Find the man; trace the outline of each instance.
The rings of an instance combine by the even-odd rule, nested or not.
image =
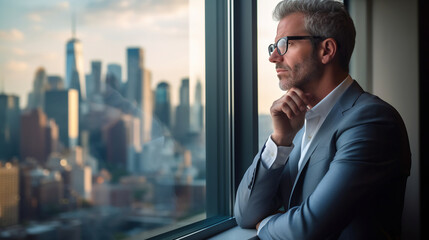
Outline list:
[[[273,124],[273,132],[245,174],[239,186],[234,211],[239,226],[246,228],[257,228],[260,239],[395,239],[401,236],[401,220],[406,180],[410,173],[411,157],[407,133],[401,117],[394,108],[377,97],[366,92],[348,75],[348,66],[354,46],[355,30],[353,22],[341,3],[334,1],[307,0],[293,1],[286,0],[279,3],[273,13],[274,18],[279,21],[275,43],[269,46],[270,61],[275,64],[280,87],[286,94],[274,102],[270,110]]]

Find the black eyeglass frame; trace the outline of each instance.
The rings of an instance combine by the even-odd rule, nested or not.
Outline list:
[[[295,40],[312,39],[324,39],[324,37],[318,36],[288,36],[280,38],[276,43],[268,45],[268,52],[270,57],[276,48],[278,53],[281,57],[282,56],[287,53],[288,49],[288,41],[291,40]],[[282,54],[277,46],[278,46],[279,41],[283,39],[287,40],[286,41],[286,49],[284,53]],[[269,50],[272,48],[272,51]]]

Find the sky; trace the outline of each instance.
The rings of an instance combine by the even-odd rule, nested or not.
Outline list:
[[[0,92],[19,95],[22,108],[27,105],[27,95],[31,91],[36,70],[40,67],[44,68],[48,75],[56,75],[65,76],[65,44],[72,36],[72,15],[75,19],[76,35],[83,45],[84,74],[90,73],[90,62],[97,60],[102,61],[102,74],[106,74],[107,64],[117,63],[122,66],[122,78],[126,81],[126,47],[140,47],[144,49],[145,67],[152,72],[152,88],[155,88],[158,83],[165,80],[171,84],[173,102],[177,103],[180,80],[184,77],[190,77],[191,91],[191,102],[193,98],[193,91],[197,79],[201,79],[204,87],[204,50],[204,12],[204,1],[200,0],[82,0],[76,1],[36,0],[0,0]],[[267,46],[274,40],[277,23],[272,19],[271,14],[278,0],[259,0],[258,5],[258,45],[259,113],[268,113],[272,102],[284,94],[279,88],[274,65],[268,61]]]
[[[258,113],[269,114],[269,110],[273,102],[285,94],[286,93],[279,88],[279,81],[275,69],[275,65],[268,60],[269,57],[268,52],[268,45],[273,43],[276,35],[278,22],[273,20],[272,13],[279,0],[259,0],[257,3],[257,11],[258,17],[257,21],[258,29],[258,41],[257,39],[258,50]]]
[[[203,13],[204,6],[194,0],[91,0],[69,1],[41,0],[34,1],[16,0],[12,1],[0,0],[0,91],[20,96],[21,106],[27,106],[26,95],[31,91],[35,73],[39,67],[44,67],[48,75],[61,75],[64,79],[65,71],[65,49],[66,43],[72,36],[72,16],[75,15],[76,35],[83,45],[84,73],[89,74],[91,61],[98,60],[102,61],[103,75],[107,69],[107,64],[117,63],[122,66],[123,79],[126,79],[126,47],[142,47],[144,51],[144,66],[152,72],[152,84],[153,88],[161,81],[166,80],[172,85],[173,97],[177,98],[176,93],[182,78],[194,75],[204,77],[204,64],[197,64],[191,68],[191,60],[195,62],[200,56],[190,57],[190,42],[196,42],[190,39],[191,29],[196,37],[203,37],[197,44],[202,44],[204,40],[204,24],[190,25],[190,18],[200,18],[204,15],[189,14],[190,10],[202,7],[201,11],[195,11]],[[191,82],[191,88],[195,84]]]

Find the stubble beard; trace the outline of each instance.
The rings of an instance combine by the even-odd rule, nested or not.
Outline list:
[[[303,62],[295,64],[292,68],[288,66],[278,64],[276,67],[279,67],[287,70],[289,75],[285,76],[278,76],[279,80],[279,86],[281,90],[286,91],[293,87],[298,88],[304,90],[306,85],[314,79],[317,79],[321,74],[321,64],[317,61],[315,56],[313,54],[311,57]]]

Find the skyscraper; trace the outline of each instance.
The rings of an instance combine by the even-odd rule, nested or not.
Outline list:
[[[14,157],[19,157],[19,150],[20,142],[19,138],[20,134],[20,118],[19,97],[17,96],[2,94],[0,94],[0,159],[4,160],[8,160]]]
[[[0,228],[9,226],[14,225],[18,223],[19,211],[19,174],[18,167],[14,166],[10,163],[6,163],[3,167],[0,161]]]
[[[68,162],[72,163],[71,178],[71,186],[74,191],[81,197],[88,200],[91,198],[92,184],[92,172],[91,167],[87,166],[85,163],[83,152],[80,147],[75,147],[72,151],[68,158]]]
[[[108,85],[112,88],[118,91],[120,91],[122,83],[122,69],[120,65],[118,64],[108,64],[107,68],[106,81],[106,85]]]
[[[201,81],[198,80],[195,89],[195,100],[192,106],[191,112],[190,127],[190,132],[197,134],[201,132],[203,128],[203,124],[204,109],[202,103],[202,86]]]
[[[170,114],[171,110],[170,89],[170,85],[166,82],[162,82],[157,85],[155,92],[155,106],[154,113],[157,118],[161,122],[168,128],[170,128]]]
[[[187,136],[189,132],[190,120],[190,112],[189,89],[189,78],[183,78],[181,84],[179,92],[179,104],[176,109],[176,116],[175,133],[176,139],[177,137],[180,141],[184,141],[187,140]]]
[[[142,106],[142,83],[144,80],[144,67],[143,48],[127,48],[127,80],[128,84],[127,85],[126,98],[130,101],[137,104],[138,106]]]
[[[63,90],[64,88],[64,82],[62,78],[63,77],[57,76],[47,76],[48,84],[47,90]]]
[[[36,109],[25,112],[21,116],[20,147],[21,151],[20,155],[23,160],[27,158],[35,158],[40,165],[44,165],[47,160],[48,155],[50,154],[48,144],[53,141],[47,139],[51,136],[47,136],[48,130],[47,132],[48,123],[46,115],[42,111],[41,109]]]
[[[92,73],[87,73],[89,74],[85,74],[85,79],[87,95],[88,98],[91,98],[91,93],[94,91],[95,87],[95,82],[94,84]]]
[[[126,98],[131,102],[136,104],[141,111],[141,133],[143,142],[149,141],[151,137],[151,132],[153,112],[153,99],[151,87],[151,72],[147,69],[144,68],[144,58],[143,53],[144,53],[142,48],[127,48],[127,85]]]
[[[76,89],[78,92],[79,100],[83,100],[86,99],[86,91],[84,74],[83,65],[82,46],[80,41],[74,37],[68,41],[66,47],[66,89]]]
[[[35,77],[33,83],[33,89],[28,98],[28,103],[27,108],[30,109],[40,108],[43,109],[44,101],[44,94],[48,86],[47,77],[46,73],[44,68],[41,67],[36,70]]]
[[[104,140],[106,143],[106,154],[105,161],[110,164],[114,164],[115,168],[121,168],[125,169],[127,162],[127,148],[131,143],[128,138],[130,130],[130,125],[132,117],[128,115],[125,115],[115,121],[113,121],[103,127],[103,132]]]
[[[143,115],[142,118],[142,137],[143,143],[151,140],[152,123],[153,115],[153,93],[151,89],[151,84],[152,74],[150,70],[146,69],[144,69],[144,74],[141,91],[142,97],[141,111]]]
[[[58,126],[55,121],[56,120],[50,119],[49,119],[47,123],[46,130],[46,137],[47,135],[46,144],[46,152],[49,153],[55,152],[59,152],[59,130]]]
[[[94,89],[91,89],[94,91],[86,93],[89,95],[100,94],[101,94],[101,75],[102,65],[101,61],[92,61],[91,64],[91,68],[92,80],[94,84]]]
[[[71,148],[77,145],[78,133],[79,128],[78,107],[78,92],[73,89],[68,90],[63,90],[47,91],[45,95],[46,102],[45,103],[45,107],[46,115],[50,118],[54,119],[59,129],[59,139],[62,144],[67,148]]]
[[[179,105],[184,106],[189,106],[190,104],[189,87],[189,78],[183,78],[181,84],[179,92],[180,100]]]

